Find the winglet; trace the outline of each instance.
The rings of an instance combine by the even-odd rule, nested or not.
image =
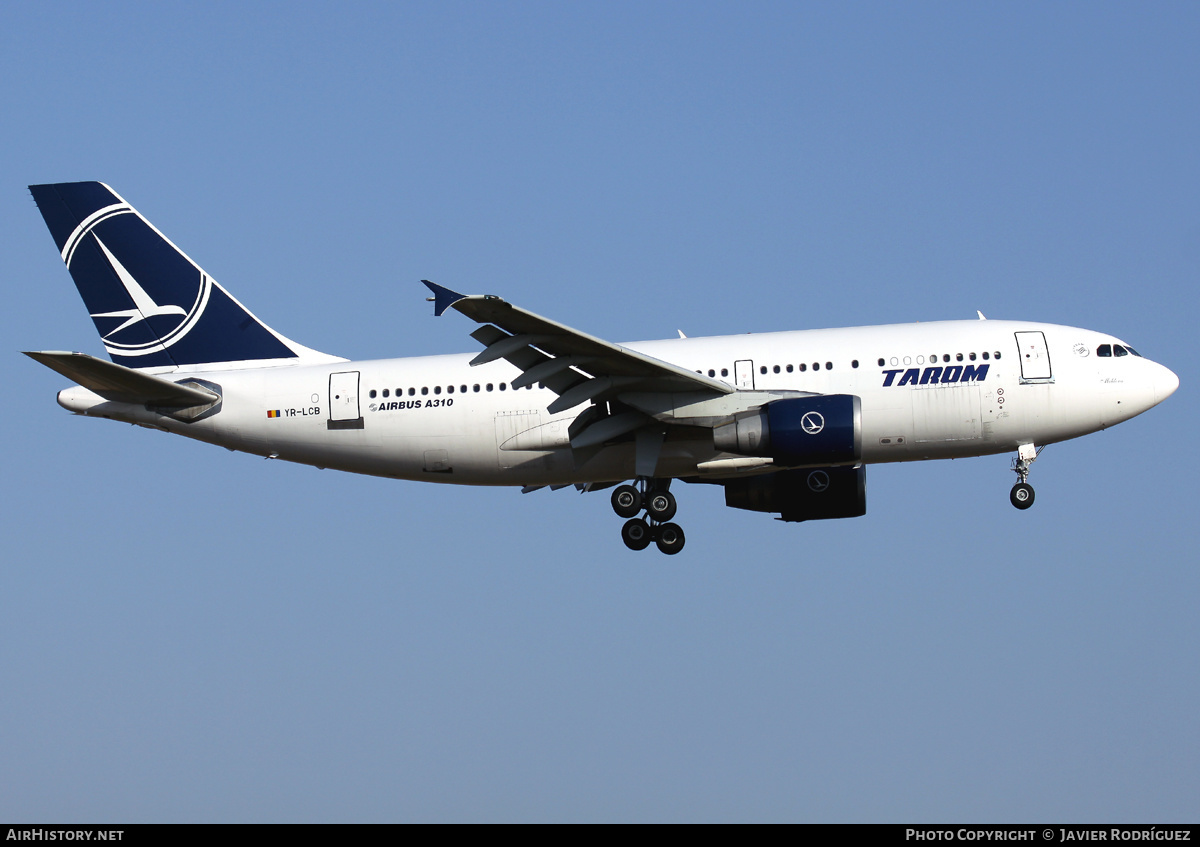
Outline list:
[[[460,300],[465,299],[466,295],[461,294],[427,280],[422,280],[422,283],[428,287],[434,295],[432,299],[435,304],[434,316],[441,316],[445,310]]]

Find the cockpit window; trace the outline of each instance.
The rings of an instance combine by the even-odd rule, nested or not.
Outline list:
[[[1113,345],[1114,352],[1115,356],[1120,357],[1127,356],[1128,352],[1123,346],[1119,345]]]
[[[1126,346],[1126,348],[1132,355],[1141,358],[1141,354],[1137,352],[1134,348]]]
[[[1097,357],[1112,357],[1112,349],[1110,344],[1103,344],[1098,347],[1097,352]]]

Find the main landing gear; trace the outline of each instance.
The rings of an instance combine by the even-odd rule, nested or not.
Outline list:
[[[684,531],[676,524],[670,522],[677,510],[676,500],[668,489],[670,480],[648,480],[640,477],[634,485],[626,484],[620,485],[613,491],[611,502],[615,513],[622,518],[629,518],[622,528],[622,539],[630,550],[643,550],[653,541],[664,554],[673,555],[681,551],[685,543]],[[645,518],[636,516],[645,509]]]
[[[1027,483],[1030,466],[1040,453],[1040,449],[1031,444],[1023,444],[1018,447],[1018,457],[1013,460],[1012,470],[1018,475],[1018,481],[1010,491],[1010,501],[1014,507],[1023,510],[1030,508],[1034,504],[1035,494],[1033,487]]]

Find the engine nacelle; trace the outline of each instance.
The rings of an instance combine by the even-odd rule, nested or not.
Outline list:
[[[838,465],[858,462],[861,458],[861,399],[853,395],[815,395],[773,401],[761,407],[737,415],[733,422],[714,428],[714,446],[719,450],[744,455],[769,457],[782,466]]]
[[[865,467],[842,466],[784,471],[750,478],[731,480],[725,483],[726,506],[755,511],[781,513],[781,520],[796,522],[815,519],[832,519],[863,516],[866,512]]]

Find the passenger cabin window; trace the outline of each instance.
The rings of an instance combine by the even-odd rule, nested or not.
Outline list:
[[[1097,357],[1112,357],[1112,350],[1111,345],[1107,344],[1103,344],[1098,347],[1097,352]]]

